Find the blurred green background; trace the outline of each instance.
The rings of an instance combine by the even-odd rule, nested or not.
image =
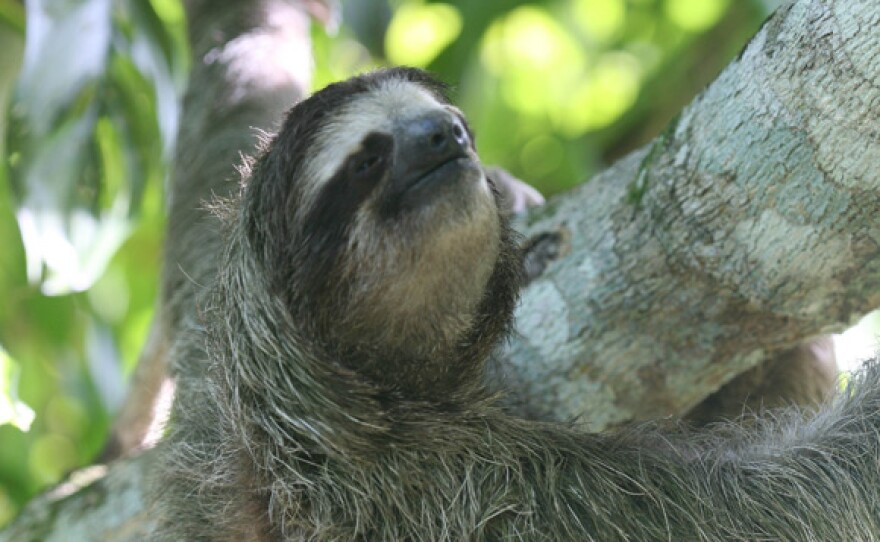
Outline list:
[[[71,470],[91,462],[101,445],[149,326],[156,298],[163,227],[163,188],[189,62],[183,11],[178,0],[0,0],[0,283],[0,527],[32,496]],[[652,137],[739,52],[777,2],[766,0],[611,0],[485,1],[351,0],[343,3],[342,25],[331,35],[318,25],[313,28],[316,88],[368,68],[391,63],[426,67],[454,85],[454,98],[473,123],[483,161],[503,166],[549,195],[566,189]]]

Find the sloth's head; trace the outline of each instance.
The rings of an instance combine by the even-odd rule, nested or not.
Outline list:
[[[462,113],[448,102],[444,87],[422,71],[398,68],[369,73],[326,88],[292,108],[280,131],[255,166],[245,192],[246,233],[255,258],[260,261],[274,295],[279,296],[303,332],[345,365],[380,385],[428,396],[473,377],[491,348],[505,332],[516,297],[518,270],[513,241],[497,202],[497,194],[484,173],[475,150],[473,135]]]

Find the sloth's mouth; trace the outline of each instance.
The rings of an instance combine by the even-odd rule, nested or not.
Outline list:
[[[443,161],[429,169],[418,177],[416,177],[405,187],[404,192],[410,193],[422,191],[439,182],[443,182],[451,177],[458,177],[461,169],[470,159],[464,154],[460,154]]]
[[[462,181],[480,178],[480,164],[465,152],[454,154],[434,163],[424,164],[418,169],[411,167],[407,175],[400,171],[391,182],[387,196],[383,198],[379,211],[382,216],[389,218],[398,216],[400,212],[405,212],[429,205],[445,196],[458,192],[462,197],[466,194],[461,191]],[[392,176],[396,175],[392,170]]]

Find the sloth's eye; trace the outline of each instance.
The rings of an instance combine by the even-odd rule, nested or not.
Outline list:
[[[357,175],[362,175],[370,171],[381,164],[382,158],[377,155],[369,155],[359,159],[354,163],[353,172]]]
[[[347,178],[355,180],[359,183],[374,184],[380,180],[389,164],[390,154],[393,148],[393,141],[389,135],[378,133],[370,133],[362,141],[359,149],[348,157],[344,170]]]

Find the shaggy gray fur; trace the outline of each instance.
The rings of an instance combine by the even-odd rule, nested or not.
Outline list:
[[[196,541],[364,540],[371,541],[557,540],[706,541],[866,541],[880,539],[880,372],[874,365],[855,378],[849,389],[809,421],[792,411],[752,423],[746,429],[730,424],[699,432],[665,431],[647,425],[614,435],[588,435],[570,426],[535,422],[511,416],[484,389],[480,379],[488,350],[502,338],[512,310],[517,280],[515,250],[509,234],[503,235],[498,265],[473,333],[464,338],[455,363],[468,365],[467,378],[449,380],[428,399],[390,388],[360,374],[339,349],[322,339],[328,331],[320,326],[335,304],[321,305],[295,291],[309,276],[310,260],[278,261],[284,255],[305,255],[309,241],[286,229],[284,202],[297,199],[265,198],[266,186],[296,173],[278,166],[276,154],[284,152],[284,129],[257,164],[240,198],[223,209],[229,228],[223,262],[209,300],[173,355],[179,364],[178,395],[156,488],[161,514],[161,539]],[[410,77],[406,72],[382,72],[369,78]],[[284,236],[284,244],[269,243],[264,235]],[[388,359],[389,372],[408,360]],[[266,202],[273,202],[284,211],[275,217]],[[278,265],[290,267],[289,273],[278,273]]]

